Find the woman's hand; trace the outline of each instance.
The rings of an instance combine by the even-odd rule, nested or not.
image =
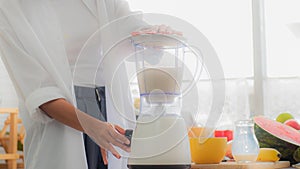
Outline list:
[[[103,161],[106,166],[108,164],[107,151],[103,148],[101,147],[100,149]],[[113,126],[115,129],[116,130],[120,133],[120,134],[125,135],[125,130],[121,127],[117,125],[113,125]]]
[[[87,130],[87,134],[101,147],[106,150],[111,152],[115,157],[119,159],[121,157],[120,155],[113,146],[113,145],[119,147],[125,151],[128,152],[130,152],[130,147],[126,146],[127,143],[127,146],[130,142],[124,135],[117,131],[113,125],[109,123],[98,120],[97,124],[92,128],[94,129],[89,129]]]
[[[114,145],[119,147],[125,151],[130,152],[130,147],[126,146],[131,143],[124,135],[125,131],[121,127],[112,125],[111,123],[103,122],[77,109],[71,104],[64,99],[56,99],[43,104],[40,107],[47,115],[64,124],[85,133],[91,137],[94,141],[96,143],[104,149],[111,152],[115,157],[120,158],[120,154],[117,152],[113,146]]]
[[[157,25],[151,26],[144,28],[141,29],[137,31],[132,32],[131,34],[134,36],[144,34],[164,34],[175,35],[182,36],[182,32],[177,31],[173,29],[169,26],[163,24],[161,25]]]
[[[121,157],[120,155],[113,146],[113,145],[119,147],[123,150],[127,152],[130,152],[130,147],[126,146],[131,142],[124,136],[125,130],[118,126],[117,127],[109,123],[101,121],[88,115],[85,113],[77,109],[77,115],[84,132],[90,137],[92,138],[94,142],[104,149],[111,152],[115,157],[119,159]]]

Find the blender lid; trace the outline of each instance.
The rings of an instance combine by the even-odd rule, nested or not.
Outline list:
[[[163,48],[176,48],[185,47],[186,39],[182,36],[177,35],[173,34],[140,34],[138,35],[133,35],[131,38],[132,41],[134,45],[144,47]]]

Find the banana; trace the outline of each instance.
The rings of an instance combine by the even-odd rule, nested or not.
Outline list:
[[[277,150],[273,148],[260,148],[259,153],[257,159],[257,161],[270,162],[274,162],[278,161],[281,157],[281,153]]]

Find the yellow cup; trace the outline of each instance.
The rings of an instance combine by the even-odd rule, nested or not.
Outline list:
[[[205,142],[201,143],[199,142],[199,138],[195,137],[191,137],[189,138],[190,142],[190,147],[192,162],[196,163],[197,164],[216,164],[220,163],[223,159],[225,155],[227,147],[227,138],[225,137],[219,137],[211,138],[207,138]]]
[[[188,134],[189,138],[194,137],[199,137],[202,132],[203,132],[204,128],[202,127],[190,127],[188,131]]]

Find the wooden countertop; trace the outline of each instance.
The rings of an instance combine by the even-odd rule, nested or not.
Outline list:
[[[290,162],[288,161],[279,161],[277,162],[261,162],[245,163],[227,162],[222,162],[219,164],[192,164],[192,165],[191,169],[281,169],[290,167]]]

